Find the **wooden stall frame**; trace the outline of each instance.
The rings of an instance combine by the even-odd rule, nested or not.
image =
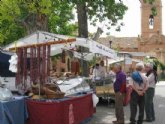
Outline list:
[[[17,47],[15,47],[9,48],[9,51],[15,51],[16,49],[23,48],[27,48],[40,46],[47,45],[53,45],[58,44],[71,43],[76,41],[76,39],[75,38],[71,38],[71,39],[62,40],[54,41],[48,41],[44,43],[40,43],[28,45]]]

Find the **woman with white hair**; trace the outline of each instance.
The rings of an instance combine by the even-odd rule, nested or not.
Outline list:
[[[130,82],[129,82],[132,87],[133,90],[131,94],[130,107],[131,112],[130,116],[131,114],[130,120],[130,124],[141,124],[143,123],[144,115],[145,98],[145,94],[148,87],[148,81],[146,76],[142,73],[144,68],[144,64],[143,63],[140,63],[136,64],[136,71],[133,72],[131,77]],[[137,111],[137,107],[139,107],[139,114],[137,122],[136,122],[135,118],[136,118]]]
[[[155,121],[155,117],[154,106],[153,100],[155,92],[155,88],[157,81],[157,74],[155,70],[154,72],[153,65],[152,63],[147,63],[145,67],[146,73],[147,78],[148,76],[149,87],[146,92],[145,97],[145,105],[146,117],[146,121],[149,122]]]

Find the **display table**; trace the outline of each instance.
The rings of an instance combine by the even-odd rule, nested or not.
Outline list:
[[[3,101],[0,101],[0,124],[25,124],[25,122],[28,116],[27,111],[25,104],[25,100],[23,98],[21,99],[15,100],[5,101],[7,102]]]
[[[84,120],[92,116],[95,110],[95,108],[93,108],[92,94],[85,94],[87,95],[83,95],[77,96],[73,98],[65,98],[61,100],[54,100],[40,101],[28,99],[27,101],[27,105],[29,116],[29,120],[28,118],[27,124],[79,124]]]

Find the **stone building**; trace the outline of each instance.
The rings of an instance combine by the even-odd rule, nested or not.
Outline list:
[[[119,37],[114,37],[100,38],[98,41],[108,46],[110,46],[110,42],[108,41],[112,41],[112,48],[115,48],[121,51],[138,52],[144,52],[151,56],[158,58],[158,59],[164,63],[165,63],[165,37],[162,33],[162,4],[161,0],[156,0],[154,4],[153,5],[147,4],[142,2],[141,5],[141,35],[137,37],[123,37],[117,38]],[[156,17],[151,14],[151,9],[152,7],[156,7],[157,13]]]

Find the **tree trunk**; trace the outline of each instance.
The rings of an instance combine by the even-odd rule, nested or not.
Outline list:
[[[77,5],[77,10],[78,24],[78,29],[79,37],[87,38],[88,36],[88,25],[87,14],[86,3],[84,2],[78,2]]]
[[[78,31],[79,37],[86,38],[88,38],[88,22],[87,15],[86,2],[78,2],[77,5],[77,9],[78,25]],[[88,62],[83,60],[84,56],[83,58],[83,54],[82,54],[80,62],[81,64],[80,63],[82,70],[82,71],[81,75],[83,76],[87,76],[89,75],[88,68]],[[84,52],[88,52],[88,50],[84,49],[86,48],[81,47],[81,51],[82,53]]]
[[[47,15],[41,14],[31,14],[24,20],[23,25],[25,27],[27,34],[28,35],[33,33],[38,30],[44,31],[48,31],[48,19]]]

